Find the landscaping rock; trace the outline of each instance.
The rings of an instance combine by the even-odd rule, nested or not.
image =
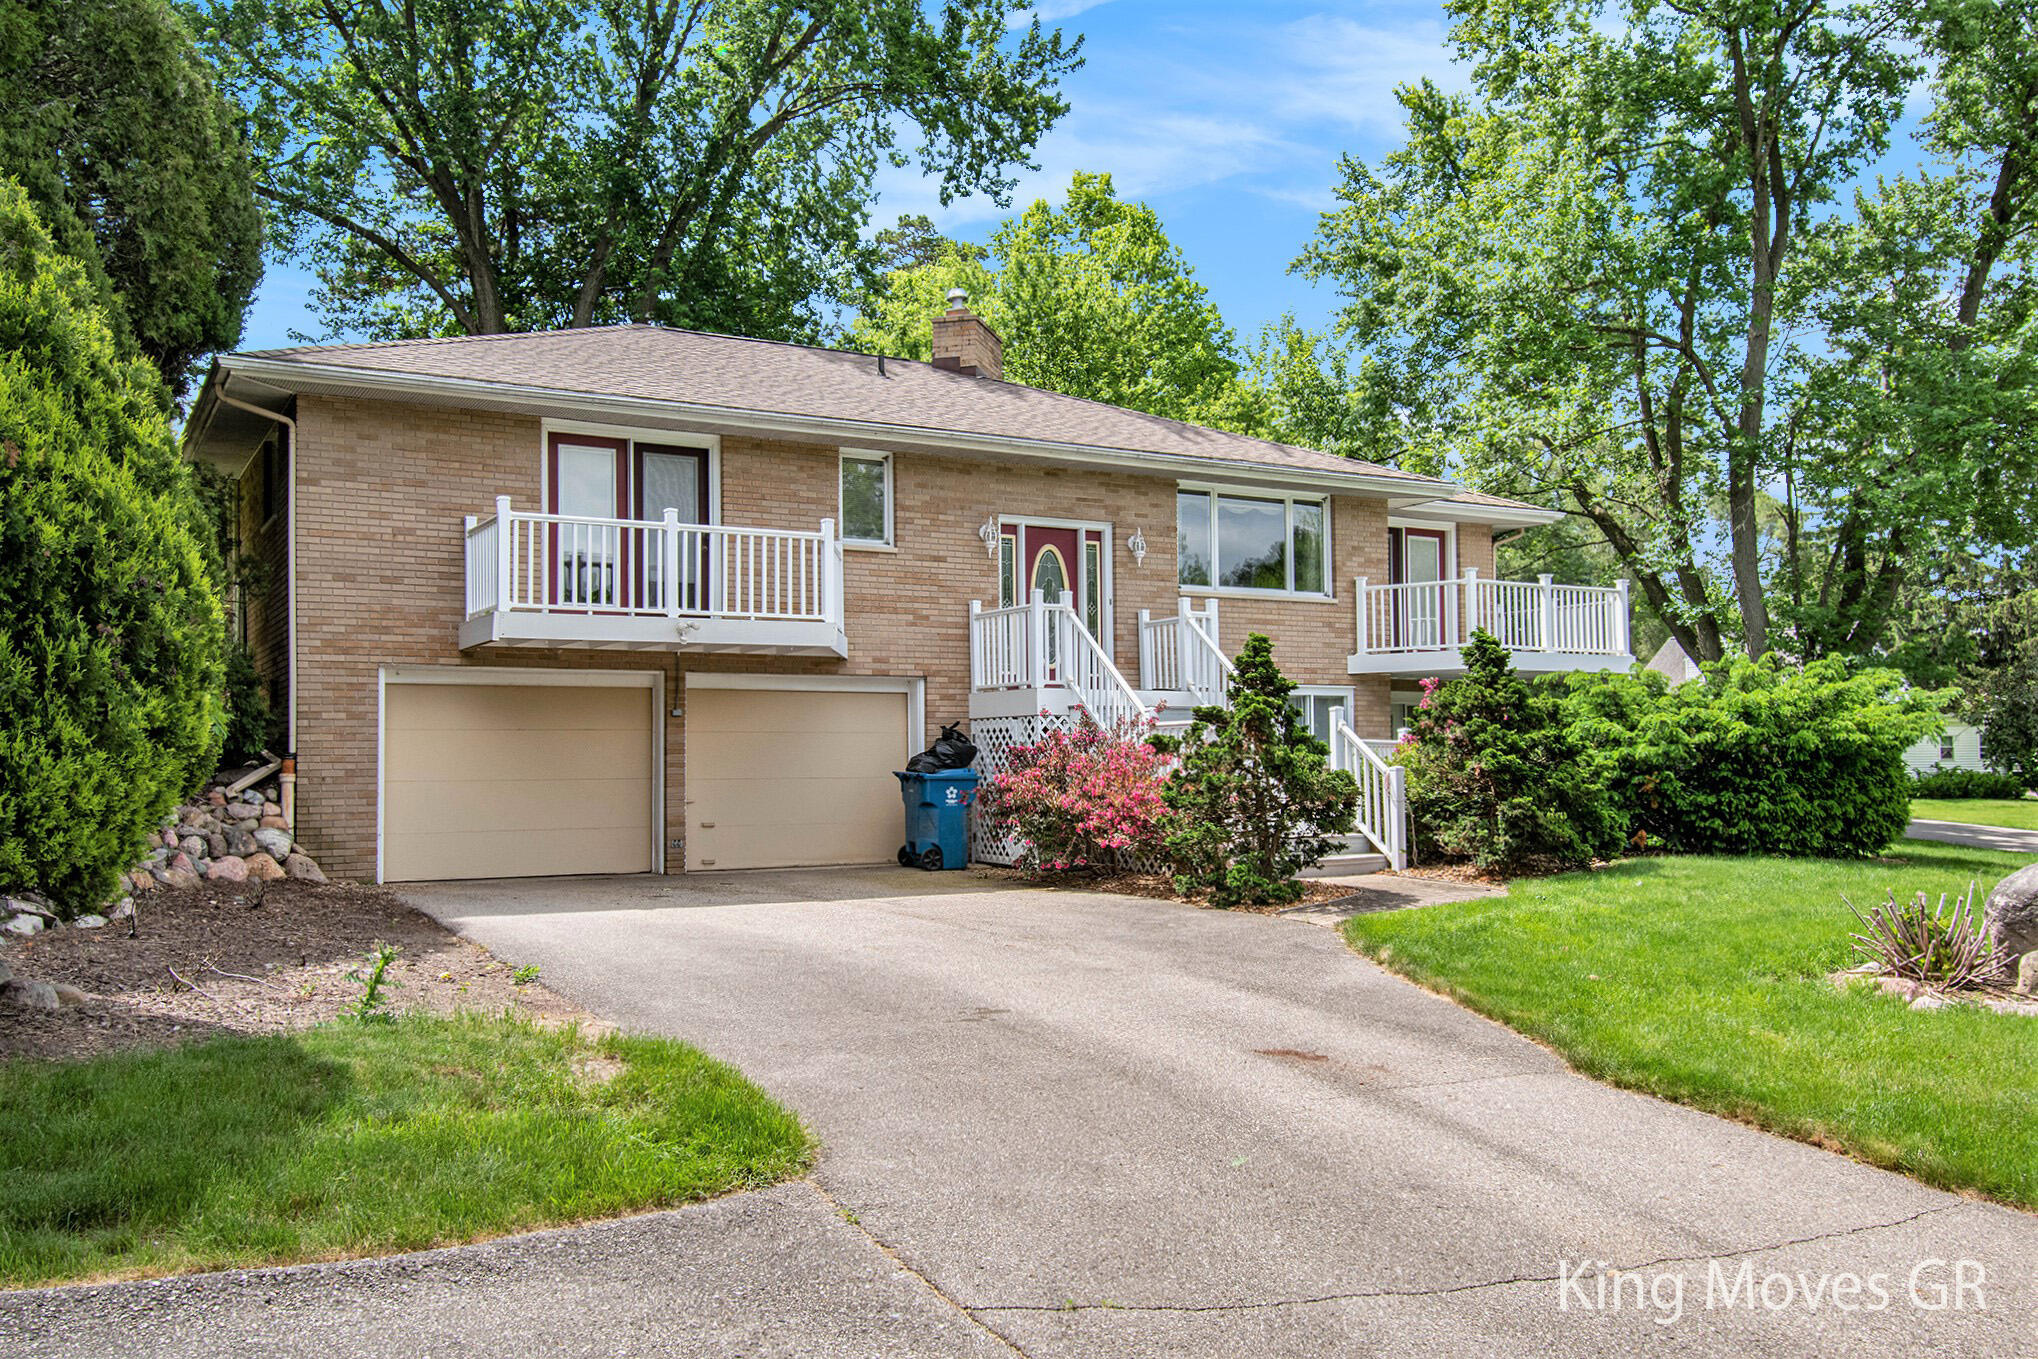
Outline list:
[[[264,801],[261,805],[261,816],[266,817],[281,817],[282,811],[280,804],[273,801]]]
[[[1990,894],[1984,909],[1983,932],[1993,943],[1998,953],[2007,961],[2038,949],[2038,864],[2031,864],[2003,879]]]
[[[248,878],[247,864],[241,858],[234,856],[225,856],[212,861],[205,875],[210,881],[243,882]]]
[[[126,919],[133,916],[135,907],[133,899],[129,897],[123,897],[120,901],[108,909],[107,914],[110,919],[115,920]]]
[[[4,959],[0,959],[0,986],[4,986],[7,981],[11,980],[13,975],[10,966]]]
[[[289,828],[288,823],[279,813],[273,814],[264,814],[260,819],[259,828],[282,830],[286,832]]]
[[[290,878],[322,884],[328,881],[323,872],[310,857],[299,853],[290,853],[283,860],[283,867]]]
[[[291,854],[293,847],[292,839],[287,832],[276,828],[264,828],[253,830],[253,837],[262,849],[278,860],[283,861]]]
[[[194,860],[203,856],[207,853],[208,847],[207,841],[198,835],[188,835],[181,840],[178,847],[182,854]]]
[[[225,832],[211,832],[206,836],[207,856],[214,859],[222,857],[232,852],[228,844]]]
[[[0,1000],[18,1009],[35,1011],[52,1012],[58,1008],[58,998],[55,990],[49,983],[21,978],[12,978],[0,987]]]
[[[208,790],[205,800],[214,807],[224,806],[226,802],[226,797],[223,789],[216,788]]]
[[[258,818],[262,813],[260,802],[237,801],[227,803],[222,812],[225,817],[236,820]]]
[[[179,819],[179,824],[186,826],[197,826],[208,820],[212,819],[204,808],[196,806],[188,806],[182,809]]]
[[[45,923],[40,916],[23,914],[10,917],[6,922],[4,927],[8,932],[18,935],[26,936],[40,933],[45,927]]]
[[[129,884],[134,892],[142,894],[147,894],[155,890],[158,884],[156,880],[148,870],[138,869],[128,875]]]
[[[2038,951],[2027,953],[2022,957],[2016,985],[2019,992],[2029,995],[2038,995]]]
[[[187,890],[198,887],[200,880],[196,872],[191,867],[171,867],[164,871],[161,881],[165,887],[180,890]]]
[[[251,832],[259,828],[259,819],[255,817],[245,817],[231,823],[239,829]]]
[[[260,846],[253,834],[235,827],[223,833],[224,847],[222,853],[244,858],[259,851]]]
[[[60,982],[52,985],[51,989],[59,1006],[70,1007],[82,1005],[88,1002],[90,998],[88,994],[76,986]]]
[[[1919,995],[1911,1000],[1909,1008],[1915,1011],[1932,1011],[1946,1008],[1950,1003],[1946,997],[1928,993]]]
[[[248,879],[255,881],[271,881],[283,878],[287,875],[281,865],[271,856],[265,852],[257,851],[246,856],[244,860]]]
[[[180,871],[191,872],[195,866],[189,856],[181,852],[174,855],[163,865],[167,871]]]
[[[104,927],[107,923],[107,917],[96,913],[90,913],[79,917],[71,922],[73,928],[86,929],[95,929]]]

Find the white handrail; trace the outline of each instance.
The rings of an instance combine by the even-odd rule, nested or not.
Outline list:
[[[1332,766],[1352,773],[1359,787],[1356,827],[1398,872],[1408,867],[1408,826],[1405,769],[1389,764],[1352,730],[1339,707],[1332,715],[1331,729]]]
[[[1066,688],[1100,726],[1112,727],[1123,721],[1145,719],[1151,713],[1087,628],[1072,604],[1048,604],[1039,591],[1025,604],[986,609],[977,601],[970,605],[970,663],[972,687],[979,690]]]
[[[1557,585],[1547,573],[1530,582],[1482,579],[1476,569],[1467,569],[1462,579],[1374,584],[1362,577],[1356,581],[1356,649],[1359,654],[1453,651],[1465,643],[1473,630],[1485,630],[1512,651],[1619,657],[1632,655],[1627,582],[1608,587]]]
[[[1098,725],[1108,730],[1116,729],[1123,723],[1142,721],[1151,715],[1133,687],[1125,679],[1071,606],[1057,604],[1046,608],[1054,638],[1052,666],[1058,680],[1071,690]]]
[[[1198,704],[1221,701],[1234,666],[1217,642],[1217,601],[1213,599],[1198,613],[1183,599],[1176,614],[1156,619],[1146,610],[1141,610],[1138,621],[1142,687],[1159,692],[1188,692]]]

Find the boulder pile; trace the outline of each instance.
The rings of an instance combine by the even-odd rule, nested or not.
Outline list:
[[[277,799],[274,783],[249,788],[230,796],[222,786],[211,786],[201,798],[176,810],[155,834],[146,857],[127,876],[130,889],[139,894],[161,888],[191,888],[202,882],[244,883],[288,878],[323,883],[327,879],[314,860],[296,843]]]

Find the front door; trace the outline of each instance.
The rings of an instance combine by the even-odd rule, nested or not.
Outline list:
[[[622,536],[615,522],[625,516],[625,473],[626,441],[592,436],[553,435],[548,492],[551,513],[565,518],[551,526],[552,602],[557,605],[602,609],[614,608],[623,547]]]
[[[1064,603],[1074,607],[1088,632],[1109,652],[1110,634],[1105,531],[1102,526],[1052,525],[1006,520],[1001,525],[1000,605],[1009,606],[1029,601],[1034,590],[1042,592],[1048,604]]]

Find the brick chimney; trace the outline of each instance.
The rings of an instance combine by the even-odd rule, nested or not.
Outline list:
[[[1002,372],[1002,343],[990,327],[967,308],[967,294],[962,288],[953,288],[946,294],[950,309],[932,320],[932,359],[935,366],[967,375],[1000,379]]]

